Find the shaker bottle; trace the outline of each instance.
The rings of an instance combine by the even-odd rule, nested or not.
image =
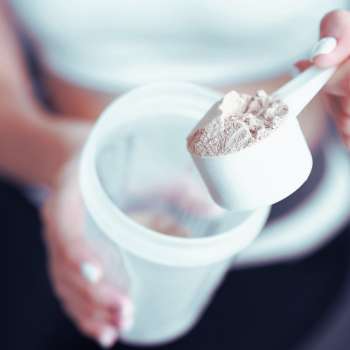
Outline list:
[[[106,277],[130,294],[135,308],[134,325],[120,336],[123,341],[131,344],[150,345],[165,343],[187,332],[196,322],[210,301],[211,297],[231,266],[235,256],[251,243],[261,231],[267,219],[270,207],[262,207],[253,211],[237,212],[223,211],[218,207],[204,217],[183,208],[176,208],[176,202],[167,203],[167,199],[155,204],[158,188],[171,188],[181,177],[197,185],[211,203],[209,195],[186,149],[186,136],[206,111],[220,97],[216,92],[186,83],[157,83],[138,88],[119,98],[102,113],[83,150],[80,173],[80,184],[86,212],[86,233],[94,247],[103,259]],[[183,237],[162,234],[135,221],[129,211],[136,209],[141,210],[157,211],[165,215],[172,215],[178,224],[188,228],[194,234]],[[177,192],[179,198],[188,196],[187,191],[180,188]]]

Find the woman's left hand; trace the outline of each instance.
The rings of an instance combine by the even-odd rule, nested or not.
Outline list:
[[[50,194],[42,209],[42,215],[44,227],[44,241],[48,250],[49,272],[55,292],[61,302],[64,309],[82,333],[93,338],[104,348],[112,347],[118,339],[120,331],[128,329],[133,321],[133,306],[130,298],[126,293],[115,286],[105,277],[101,255],[94,249],[94,245],[87,239],[84,230],[84,209],[78,183],[78,162],[76,158],[64,164],[55,181]]]
[[[350,149],[350,11],[341,10],[337,10],[326,15],[321,22],[320,29],[320,37],[333,37],[337,40],[337,44],[334,50],[327,54],[319,54],[314,58],[313,63],[320,68],[327,68],[335,65],[339,65],[339,67],[334,75],[324,89],[324,96],[327,108],[334,119],[340,135],[346,146]],[[295,64],[302,71],[312,64],[310,61],[300,61]]]

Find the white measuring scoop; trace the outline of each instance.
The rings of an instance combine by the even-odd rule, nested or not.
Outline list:
[[[238,211],[251,210],[256,208],[270,205],[282,200],[301,187],[308,177],[311,171],[313,162],[311,154],[298,121],[297,116],[327,82],[335,72],[336,67],[322,69],[312,66],[274,92],[273,96],[288,104],[289,111],[283,123],[266,138],[242,150],[226,155],[201,157],[191,153],[191,155],[214,201],[223,208]],[[313,54],[312,58],[319,53],[327,53],[333,50],[336,45],[336,40],[330,37],[321,39],[317,44],[318,51]],[[218,101],[201,120],[211,118],[210,114],[218,112]]]

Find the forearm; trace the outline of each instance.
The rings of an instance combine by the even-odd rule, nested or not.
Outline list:
[[[0,65],[0,89],[4,86],[17,96],[21,103],[27,103],[31,104],[36,102],[35,101],[30,78],[28,72],[27,66],[21,45],[14,28],[12,21],[12,16],[6,0],[0,0],[0,42],[1,46]]]
[[[18,181],[30,184],[40,184],[51,185],[54,181],[62,166],[80,147],[84,141],[89,130],[89,124],[75,123],[62,119],[58,120],[44,115],[32,115],[37,112],[34,110],[28,110],[25,114],[19,115],[13,115],[1,123],[0,132],[0,173],[13,178]]]
[[[0,0],[0,42],[1,46],[0,65],[0,173],[14,178],[22,182],[33,184],[50,184],[63,164],[82,143],[87,133],[89,127],[87,124],[68,121],[67,119],[51,118],[50,113],[46,111],[37,100],[33,92],[31,81],[20,44],[9,20],[5,2]]]

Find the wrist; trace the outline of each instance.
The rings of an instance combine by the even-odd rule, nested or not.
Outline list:
[[[75,121],[66,116],[56,115],[45,110],[39,106],[32,105],[27,108],[22,108],[23,104],[18,105],[9,103],[10,109],[2,109],[4,116],[1,121],[0,136],[0,170],[2,174],[9,177],[18,182],[30,185],[52,187],[67,162],[79,153],[89,133],[92,124],[80,121]]]
[[[60,183],[63,176],[72,163],[76,163],[78,160],[83,146],[88,136],[91,129],[91,123],[75,121],[63,116],[50,115],[45,117],[44,123],[47,130],[46,134],[48,138],[46,144],[51,145],[51,152],[47,155],[50,159],[47,179],[46,183],[49,187],[54,188]]]

